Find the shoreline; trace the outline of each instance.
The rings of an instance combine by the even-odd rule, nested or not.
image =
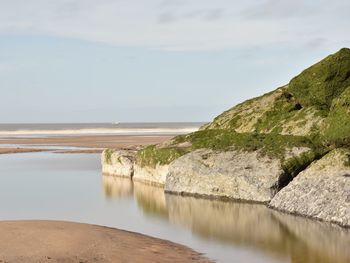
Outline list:
[[[19,221],[0,221],[0,231],[2,235],[0,242],[1,251],[0,258],[0,262],[73,262],[111,262],[115,263],[124,262],[196,262],[205,263],[214,262],[188,247],[165,240],[156,238],[133,232],[103,226],[63,221],[33,220],[21,220]]]
[[[11,147],[1,148],[0,146],[0,154],[8,154],[25,153],[42,152],[48,151],[47,149],[33,148],[23,148]]]
[[[171,135],[79,135],[77,136],[40,137],[34,137],[32,138],[28,137],[18,138],[14,137],[10,138],[0,138],[0,154],[24,153],[35,152],[51,151],[55,153],[69,154],[82,153],[102,153],[103,149],[107,148],[120,149],[136,150],[144,146],[161,143],[174,137]],[[57,149],[46,149],[47,146],[57,147]],[[61,147],[75,147],[73,149],[59,148]]]

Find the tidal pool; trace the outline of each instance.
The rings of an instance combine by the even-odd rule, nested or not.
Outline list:
[[[0,220],[43,219],[66,220],[109,226],[150,235],[186,245],[219,262],[266,262],[325,263],[350,262],[350,230],[333,225],[285,214],[269,209],[262,205],[207,200],[164,194],[163,189],[136,182],[134,183],[128,179],[101,175],[100,158],[99,154],[62,154],[42,152],[20,154],[0,155]]]

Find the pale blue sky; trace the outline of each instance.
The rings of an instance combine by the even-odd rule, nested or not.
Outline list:
[[[343,47],[350,47],[350,21],[348,1],[293,1],[261,0],[251,1],[217,0],[61,0],[14,0],[8,1],[0,0],[0,85],[1,89],[0,106],[0,122],[101,122],[124,121],[209,121],[216,115],[245,99],[262,94],[286,83],[303,69],[327,55]]]

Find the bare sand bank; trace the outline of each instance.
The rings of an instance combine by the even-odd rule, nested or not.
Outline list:
[[[45,151],[45,149],[29,148],[14,148],[8,147],[10,148],[0,148],[0,154],[6,154],[19,153],[34,152],[38,152]]]
[[[131,232],[99,226],[78,223],[54,221],[2,221],[0,224],[0,231],[1,235],[0,244],[0,262],[24,262],[28,263],[47,262],[111,262],[115,263],[124,262],[145,262],[211,262],[190,248],[167,241]]]
[[[87,148],[91,149],[76,149],[60,151],[60,153],[100,153],[105,148],[109,148],[120,149],[124,148],[131,149],[135,149],[147,145],[160,143],[170,139],[174,136],[162,135],[151,136],[125,135],[95,135],[91,136],[71,136],[49,137],[21,138],[0,138],[0,153],[14,153],[27,152],[44,151],[43,146],[58,146]],[[29,148],[31,149],[18,147],[10,148],[8,146],[9,144],[20,145],[29,145],[34,147]],[[6,145],[3,149],[1,145]]]

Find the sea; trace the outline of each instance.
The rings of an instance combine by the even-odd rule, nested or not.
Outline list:
[[[20,137],[55,136],[94,135],[172,135],[183,134],[195,131],[199,129],[199,127],[205,124],[205,122],[165,122],[141,123],[143,122],[135,123],[120,122],[122,123],[36,123],[24,123],[4,124],[0,124],[0,136],[5,137]]]

